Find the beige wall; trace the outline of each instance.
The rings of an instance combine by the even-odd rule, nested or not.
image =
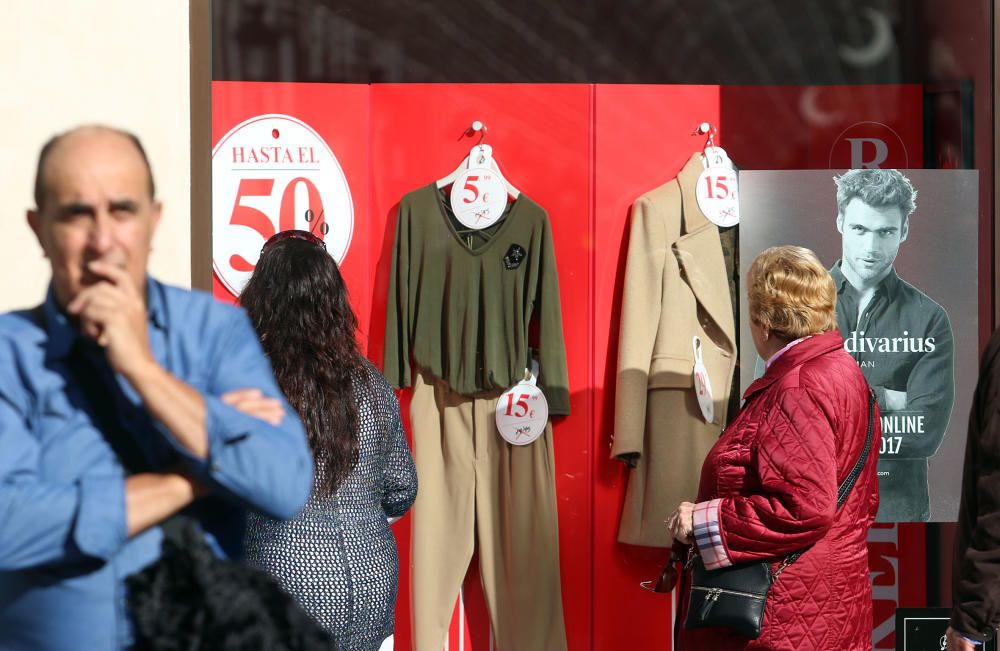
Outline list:
[[[2,136],[0,150],[0,257],[6,270],[0,289],[0,310],[31,305],[41,301],[50,273],[25,219],[25,210],[32,205],[32,185],[38,149],[50,135],[80,123],[102,122],[132,130],[144,141],[165,209],[151,260],[151,273],[168,282],[190,286],[190,168],[189,0],[3,0],[0,4],[0,23],[3,27],[0,50]]]

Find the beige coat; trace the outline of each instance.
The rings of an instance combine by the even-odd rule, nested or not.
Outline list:
[[[729,288],[718,229],[698,208],[694,187],[703,168],[698,153],[691,158],[677,178],[639,198],[633,207],[621,320],[614,435],[611,455],[632,466],[618,537],[622,543],[662,547],[672,544],[663,522],[682,500],[695,501],[702,462],[726,423],[729,393],[736,360],[735,328]],[[714,419],[706,424],[699,407],[693,383],[694,356],[692,343],[695,335],[701,337],[704,363],[713,389]]]

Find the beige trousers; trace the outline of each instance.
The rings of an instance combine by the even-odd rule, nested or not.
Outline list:
[[[529,446],[512,446],[502,439],[495,426],[495,407],[501,391],[469,397],[453,393],[442,381],[417,374],[411,404],[412,436],[419,488],[412,514],[412,596],[415,651],[442,651],[455,603],[477,542],[479,546],[480,574],[490,616],[497,651],[565,651],[567,647],[561,596],[552,432],[549,424],[541,437]]]

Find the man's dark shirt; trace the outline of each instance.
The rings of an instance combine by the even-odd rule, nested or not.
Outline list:
[[[858,312],[860,296],[843,274],[840,261],[830,270],[837,287],[837,321],[848,351],[859,364],[863,373],[876,392],[882,415],[883,434],[879,452],[880,505],[878,521],[925,521],[929,519],[928,469],[927,458],[937,452],[946,431],[954,400],[954,340],[948,316],[944,309],[919,290],[899,278],[894,270],[880,283],[860,319]],[[890,411],[886,402],[886,390],[906,392],[906,410]]]

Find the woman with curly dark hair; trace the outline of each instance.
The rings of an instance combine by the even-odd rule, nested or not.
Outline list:
[[[361,355],[356,338],[357,324],[340,271],[319,238],[306,231],[283,231],[268,240],[240,300],[256,328],[282,390],[303,421],[317,463],[313,493],[299,517],[285,523],[255,513],[249,517],[245,546],[247,562],[272,574],[335,639],[337,651],[376,651],[392,631],[398,572],[397,548],[386,518],[402,516],[416,499],[417,483],[412,458],[404,435],[396,397],[379,371]]]

